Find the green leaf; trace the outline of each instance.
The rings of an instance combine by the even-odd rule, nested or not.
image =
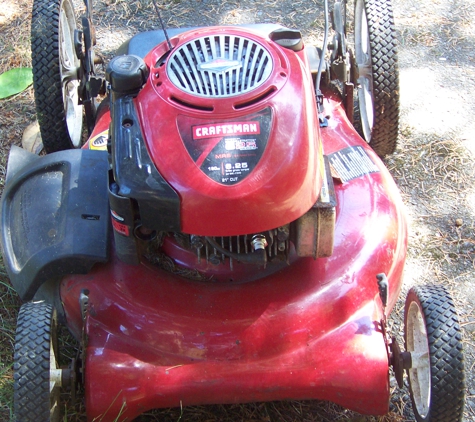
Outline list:
[[[32,84],[33,79],[32,70],[31,68],[14,68],[0,75],[0,100],[19,93],[25,90],[28,86]]]

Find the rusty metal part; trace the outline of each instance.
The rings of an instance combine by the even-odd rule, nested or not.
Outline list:
[[[352,49],[348,49],[349,58],[350,62],[350,82],[355,86],[357,83],[359,77],[359,73],[358,68],[353,50]]]
[[[345,108],[347,117],[351,124],[353,124],[354,120],[354,84],[351,82],[347,82],[346,81],[344,90],[345,94]]]
[[[77,395],[77,392],[79,385],[78,377],[79,371],[78,359],[73,358],[67,367],[61,369],[61,385],[64,389],[64,387],[69,387],[71,396],[72,403],[75,403]]]
[[[403,381],[404,374],[404,370],[409,370],[412,366],[411,352],[402,352],[397,341],[395,337],[392,337],[390,345],[391,355],[391,365],[393,369],[399,387],[402,388],[404,384]]]
[[[333,252],[335,222],[336,212],[336,202],[333,183],[327,158],[325,156],[325,169],[322,188],[320,196],[318,200],[310,210],[296,221],[296,239],[295,243],[297,255],[303,257],[309,257],[318,258],[331,256]]]

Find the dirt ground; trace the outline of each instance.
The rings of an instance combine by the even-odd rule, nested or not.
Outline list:
[[[410,220],[410,236],[404,288],[405,293],[411,286],[432,283],[447,285],[456,302],[463,331],[466,362],[467,394],[464,421],[475,421],[475,167],[475,96],[475,0],[393,0],[399,49],[401,108],[399,149],[386,162],[402,193]],[[264,22],[273,22],[301,29],[307,42],[321,44],[323,21],[322,1],[307,0],[279,1],[227,0],[173,0],[160,2],[164,20],[169,27]],[[208,406],[169,410],[139,420],[230,421],[290,421],[377,420],[398,421],[413,420],[407,390],[394,388],[390,414],[385,418],[366,418],[327,403],[299,402],[256,404],[241,406]],[[150,0],[101,0],[94,3],[99,53],[108,59],[121,42],[140,31],[160,28]],[[2,0],[0,8],[0,73],[12,67],[29,65],[29,24],[32,2],[28,0]],[[11,288],[2,269],[0,273],[0,421],[11,418],[11,356],[16,312],[19,302]],[[19,144],[24,129],[36,119],[31,88],[25,92],[0,102],[0,189],[4,183],[6,156],[11,144]],[[404,292],[392,316],[391,326],[398,334],[402,333],[401,322]],[[82,408],[69,409],[68,420],[84,420]]]

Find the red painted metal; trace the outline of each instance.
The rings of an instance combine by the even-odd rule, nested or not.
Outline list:
[[[166,43],[159,45],[148,54],[145,61],[151,69],[149,82],[137,97],[136,102],[142,128],[151,156],[159,171],[180,196],[182,232],[191,234],[213,236],[228,236],[259,232],[281,226],[295,220],[307,211],[316,202],[321,185],[321,170],[318,155],[320,144],[319,128],[312,80],[304,51],[297,53],[281,47],[249,30],[225,27],[205,28],[188,32],[171,41],[178,46],[192,39],[203,35],[225,33],[229,35],[243,35],[265,45],[272,57],[274,69],[268,80],[258,89],[245,94],[228,98],[203,98],[188,94],[178,89],[170,82],[164,69],[155,65],[168,49]],[[249,121],[257,113],[267,111],[272,114],[270,135],[262,157],[253,171],[243,180],[232,186],[217,183],[200,170],[199,165],[221,138],[214,138],[195,140],[191,139],[192,126]],[[185,143],[194,143],[203,152],[196,162],[191,158]]]
[[[393,180],[381,161],[356,133],[347,120],[339,101],[331,98],[325,101],[326,112],[330,114],[329,126],[321,130],[324,153],[330,154],[350,146],[361,145],[380,170],[344,183],[336,181],[337,211],[334,254],[330,257],[317,259],[292,257],[291,264],[247,283],[237,283],[236,274],[223,265],[215,270],[235,282],[211,283],[186,280],[145,263],[131,267],[113,257],[108,264],[95,266],[90,274],[68,276],[61,283],[61,296],[71,330],[79,337],[82,329],[79,296],[84,289],[89,291],[89,307],[85,328],[88,340],[85,356],[86,407],[89,420],[122,420],[133,418],[150,408],[210,403],[230,403],[286,399],[318,399],[329,400],[366,414],[383,414],[387,412],[389,399],[388,354],[380,327],[382,312],[375,275],[384,272],[389,280],[389,303],[387,311],[391,310],[400,292],[407,240],[406,225],[400,196]],[[258,271],[256,267],[242,265],[237,274],[241,280]],[[186,191],[185,181],[173,175],[178,186]],[[186,252],[174,251],[175,256],[187,261]]]

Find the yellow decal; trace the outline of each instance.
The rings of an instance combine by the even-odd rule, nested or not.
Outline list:
[[[89,140],[89,149],[94,150],[107,150],[108,136],[109,131],[107,129]]]

